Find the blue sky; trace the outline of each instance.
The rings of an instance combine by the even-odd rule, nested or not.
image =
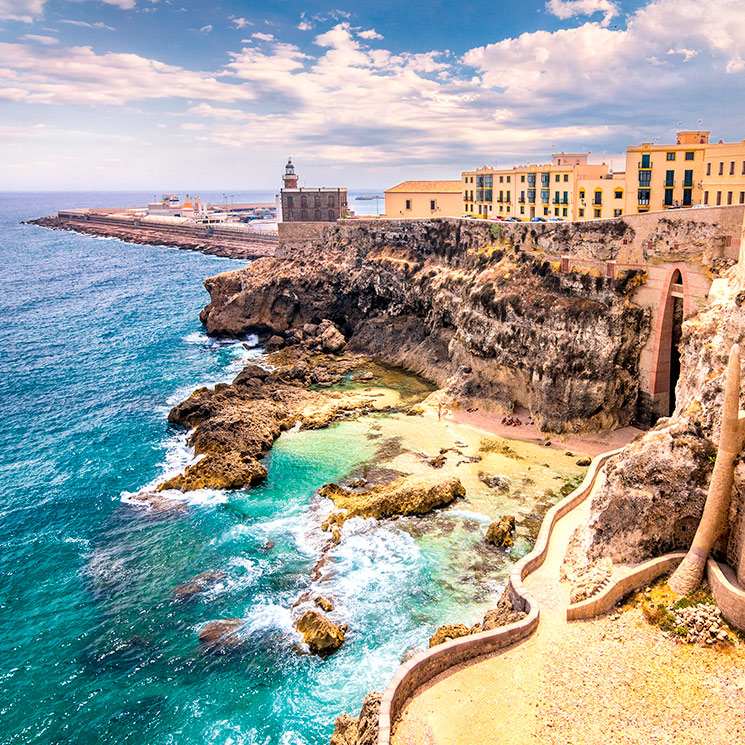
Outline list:
[[[285,158],[291,154],[306,184],[380,188],[408,178],[457,178],[464,168],[543,161],[553,151],[591,151],[620,167],[625,145],[645,141],[670,141],[678,127],[711,129],[713,139],[745,139],[745,2],[741,0],[577,0],[462,2],[303,3],[290,0],[263,2],[168,0],[0,0],[0,189],[229,189],[276,188]]]

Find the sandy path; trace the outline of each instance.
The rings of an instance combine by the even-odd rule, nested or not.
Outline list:
[[[639,610],[568,624],[564,618],[569,588],[559,582],[559,569],[570,534],[589,509],[590,499],[557,524],[545,564],[524,582],[541,604],[541,621],[535,634],[520,644],[444,673],[422,689],[406,706],[393,738],[393,745],[472,745],[508,743],[512,745],[590,745],[660,743],[717,745],[745,741],[745,709],[742,704],[745,687],[745,656],[742,645],[730,653],[679,644],[662,636],[660,631],[647,625]]]

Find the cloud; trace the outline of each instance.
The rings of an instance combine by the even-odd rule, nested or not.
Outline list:
[[[252,38],[265,41],[274,41],[274,35],[261,32],[257,32],[252,34]]]
[[[297,27],[300,31],[308,31],[314,28],[315,24],[311,22],[306,18],[306,13],[301,13],[301,19]]]
[[[115,28],[107,25],[102,22],[91,23],[83,21],[75,20],[63,19],[58,22],[65,24],[71,25],[79,27],[90,28],[99,28],[113,31],[117,30]]]
[[[233,23],[237,29],[242,29],[247,26],[252,26],[255,24],[242,17],[238,18],[234,17],[229,18]]]
[[[0,20],[13,20],[30,23],[43,16],[44,6],[47,0],[0,0]]]
[[[117,7],[123,10],[130,10],[136,8],[136,0],[97,0],[100,2],[113,6]],[[74,2],[87,2],[87,0],[71,0]],[[152,8],[147,10],[153,10]]]
[[[375,31],[375,29],[370,29],[368,30],[363,30],[358,32],[357,35],[359,37],[368,40],[378,40],[383,39],[383,36]]]
[[[41,44],[46,45],[54,45],[59,44],[59,40],[57,38],[46,35],[27,34],[20,38]]]
[[[602,25],[607,26],[612,18],[618,15],[619,11],[617,3],[610,0],[549,0],[546,4],[546,10],[562,20],[577,16],[591,16],[601,11],[604,15]]]
[[[200,32],[206,33],[210,33],[213,29],[213,25],[212,27],[211,23],[200,28]]]

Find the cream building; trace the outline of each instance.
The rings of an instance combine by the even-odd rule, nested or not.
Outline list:
[[[557,218],[563,220],[591,219],[595,216],[613,216],[615,210],[623,208],[623,203],[618,204],[614,196],[617,185],[624,191],[624,183],[619,181],[621,174],[613,175],[607,165],[589,165],[587,153],[559,153],[553,155],[551,163],[518,166],[508,169],[496,169],[488,167],[462,173],[463,213],[484,219],[514,217],[521,220]],[[595,198],[601,201],[593,205]]]
[[[721,205],[745,204],[745,140],[737,143],[717,143],[706,148],[704,160],[704,173],[702,181],[702,204],[714,206]]]
[[[388,218],[409,217],[460,217],[463,213],[461,181],[456,180],[444,181],[405,181],[385,191],[385,213]]]

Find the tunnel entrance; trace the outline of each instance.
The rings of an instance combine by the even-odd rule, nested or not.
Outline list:
[[[680,344],[682,333],[683,311],[683,292],[682,277],[680,271],[676,270],[672,280],[671,293],[672,312],[670,342],[669,396],[668,415],[672,415],[675,409],[676,401],[676,387],[680,374]]]

